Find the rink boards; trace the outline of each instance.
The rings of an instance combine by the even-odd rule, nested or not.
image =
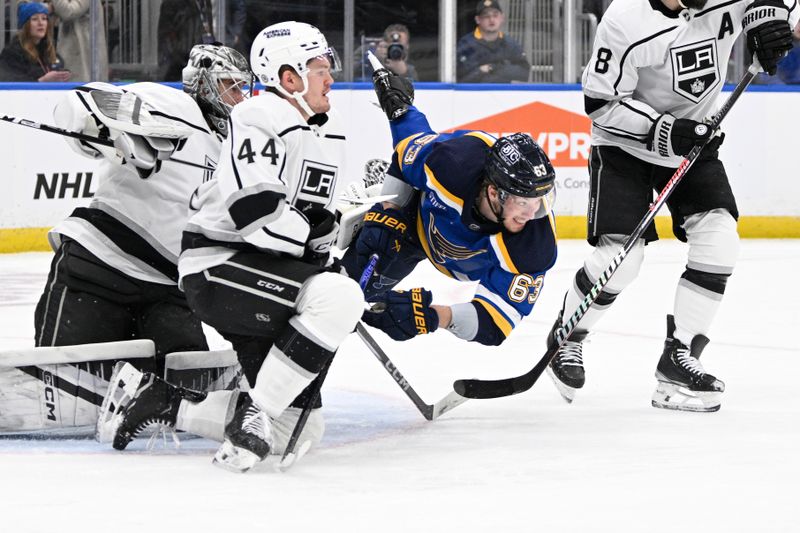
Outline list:
[[[426,113],[433,128],[440,131],[459,129],[480,129],[496,135],[519,131],[529,132],[547,152],[556,167],[558,195],[556,207],[558,233],[560,238],[582,238],[585,234],[585,216],[589,185],[586,167],[590,146],[590,122],[583,112],[583,97],[578,85],[543,85],[475,86],[420,83],[415,104]],[[792,88],[752,87],[736,105],[722,127],[727,135],[720,152],[735,191],[741,216],[739,230],[743,238],[800,238],[800,185],[795,172],[796,134],[790,111],[800,103],[800,92]],[[0,121],[0,158],[4,165],[3,193],[0,197],[0,252],[49,249],[45,236],[50,227],[68,215],[75,207],[88,205],[98,184],[97,162],[77,155],[58,136]],[[345,119],[348,131],[347,167],[338,178],[341,185],[361,178],[365,161],[374,158],[388,159],[391,154],[391,140],[388,125],[368,84],[341,84],[331,93],[334,106]],[[44,123],[52,123],[52,109],[71,84],[0,84],[3,104],[0,113]],[[670,236],[668,217],[657,217],[660,235]]]

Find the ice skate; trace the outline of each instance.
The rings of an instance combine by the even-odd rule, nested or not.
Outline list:
[[[237,408],[232,419],[225,428],[225,440],[217,451],[213,460],[213,464],[233,472],[242,473],[246,472],[259,462],[265,459],[273,445],[271,430],[271,422],[267,414],[253,403],[250,395],[245,393],[240,396],[240,404]]]
[[[704,412],[713,412],[719,410],[721,403],[721,396],[725,386],[723,382],[705,371],[699,360],[702,351],[709,342],[708,338],[702,335],[695,336],[688,347],[673,337],[675,328],[673,315],[667,315],[668,329],[664,349],[655,374],[658,384],[652,398],[652,406],[660,408],[685,411]]]
[[[585,374],[582,357],[582,345],[588,334],[586,331],[574,331],[568,340],[563,343],[547,368],[547,373],[552,379],[558,391],[568,403],[572,403],[577,389],[582,388],[585,382]],[[562,325],[563,309],[559,314],[548,336],[548,348],[552,347],[555,342],[554,332]]]
[[[150,425],[159,424],[163,427],[174,428],[177,415],[181,400],[200,401],[205,398],[205,394],[187,389],[176,387],[166,382],[152,373],[142,373],[128,363],[121,362],[117,365],[99,417],[96,433],[97,440],[101,442],[111,441],[115,449],[124,450],[131,441]]]

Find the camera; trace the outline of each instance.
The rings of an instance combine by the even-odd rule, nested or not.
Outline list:
[[[396,61],[405,59],[406,51],[404,45],[398,41],[400,41],[400,33],[393,33],[391,36],[391,42],[388,47],[387,52],[387,58]]]

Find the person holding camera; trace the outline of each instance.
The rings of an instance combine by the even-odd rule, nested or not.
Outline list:
[[[497,0],[480,0],[476,6],[475,19],[477,26],[473,32],[462,37],[457,43],[457,81],[464,83],[507,83],[513,81],[528,82],[530,65],[520,45],[500,30],[504,22],[504,15]]]
[[[408,27],[400,23],[389,25],[384,31],[380,41],[373,46],[361,46],[355,55],[360,59],[357,63],[356,81],[371,81],[372,68],[367,57],[367,52],[372,51],[386,68],[396,75],[407,78],[412,81],[418,81],[417,71],[413,64],[408,62],[410,35]]]
[[[414,81],[418,80],[416,69],[413,64],[408,62],[408,57],[410,38],[410,33],[406,25],[400,24],[391,24],[385,29],[382,42],[379,43],[376,55],[387,68],[389,70],[396,75],[404,77]]]
[[[50,13],[49,7],[43,3],[35,2],[21,2],[18,6],[17,12],[18,26],[19,30],[17,34],[0,53],[0,80],[18,82],[64,82],[70,79],[71,74],[68,70],[64,70],[63,60],[57,55],[53,37],[53,30],[48,18]]]

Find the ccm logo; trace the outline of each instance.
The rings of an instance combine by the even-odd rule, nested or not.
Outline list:
[[[48,420],[54,421],[58,420],[55,414],[56,407],[55,402],[56,401],[53,375],[48,370],[43,372],[42,380],[45,386],[44,389],[44,404],[46,411],[46,416]]]
[[[265,288],[274,291],[278,292],[282,292],[286,289],[284,287],[274,283],[264,280],[257,280],[257,286]]]

